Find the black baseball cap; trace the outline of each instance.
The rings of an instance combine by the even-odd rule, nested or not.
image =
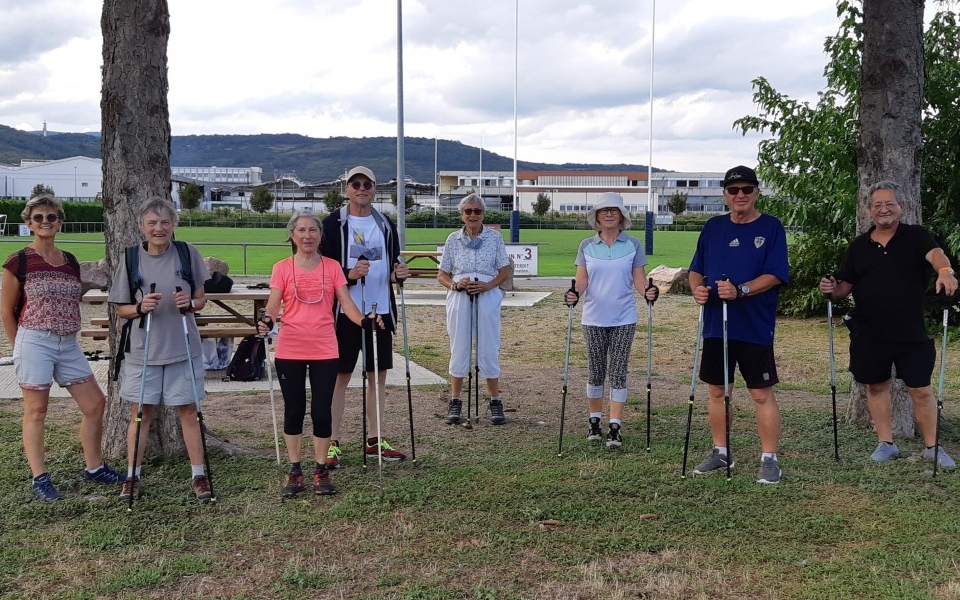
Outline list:
[[[741,182],[748,182],[759,186],[759,181],[754,170],[745,166],[741,165],[732,168],[727,171],[721,184],[724,187],[732,183]]]

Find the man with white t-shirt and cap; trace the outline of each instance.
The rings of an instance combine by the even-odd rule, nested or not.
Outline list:
[[[377,372],[374,378],[373,341],[372,331],[363,332],[367,349],[363,367],[367,373],[367,432],[374,434],[365,441],[365,455],[375,458],[381,453],[383,461],[397,461],[405,459],[404,453],[391,447],[385,440],[376,437],[378,415],[374,385],[379,385],[381,427],[387,370],[393,367],[392,338],[396,330],[397,310],[392,284],[406,279],[409,275],[409,267],[399,259],[400,245],[395,223],[371,206],[376,195],[376,179],[372,169],[359,165],[348,172],[346,178],[346,192],[349,202],[323,220],[321,254],[338,261],[343,269],[352,298],[364,314],[368,314],[375,304],[385,327],[376,332]],[[345,393],[361,350],[361,328],[337,311],[337,334],[339,354],[339,372],[333,397],[332,414],[333,423],[332,440],[327,460],[327,468],[337,468],[340,462],[339,432],[345,403]]]

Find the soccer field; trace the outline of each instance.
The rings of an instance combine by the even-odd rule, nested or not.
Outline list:
[[[274,263],[290,254],[285,229],[178,227],[175,234],[178,239],[196,244],[204,256],[214,256],[229,263],[232,274],[268,275]],[[538,243],[538,274],[542,276],[572,276],[575,270],[573,265],[579,242],[592,234],[585,230],[521,229],[520,243]],[[695,248],[698,232],[657,231],[654,235],[654,254],[648,257],[647,271],[662,264],[672,267],[687,267]],[[104,258],[103,234],[60,234],[57,243],[75,254],[80,261],[94,261]],[[442,244],[453,229],[437,229],[411,228],[406,231],[406,244],[408,248],[422,248],[426,245]],[[8,255],[30,242],[28,237],[18,238],[0,238],[0,248]],[[629,231],[644,243],[643,231]],[[509,242],[509,230],[502,230],[505,240]]]

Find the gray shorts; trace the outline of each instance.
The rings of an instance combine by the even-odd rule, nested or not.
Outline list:
[[[194,359],[194,377],[191,377],[187,360],[164,365],[148,365],[146,371],[146,384],[143,388],[144,396],[143,404],[152,405],[181,406],[195,403],[197,398],[201,399],[205,397],[204,382],[205,373],[201,359]],[[122,378],[120,392],[122,400],[138,404],[141,385],[142,365],[124,361],[122,368]],[[193,384],[196,380],[196,398],[194,394]]]
[[[60,336],[47,331],[41,331],[19,328],[17,333],[13,356],[16,374],[21,388],[31,390],[46,390],[52,388],[52,382],[56,381],[62,388],[94,380],[95,377],[90,366],[77,342],[76,333],[72,336]]]

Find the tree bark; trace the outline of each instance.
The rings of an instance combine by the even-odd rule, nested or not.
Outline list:
[[[101,22],[103,41],[102,55],[101,140],[105,234],[107,267],[111,275],[123,259],[124,248],[142,242],[138,219],[140,205],[146,199],[157,196],[170,199],[170,149],[171,139],[168,108],[167,47],[170,30],[169,13],[167,0],[104,0]],[[109,381],[104,430],[104,453],[114,458],[126,453],[126,434],[131,412],[129,403],[120,400],[118,382]],[[151,454],[176,455],[185,452],[175,410],[162,409],[154,420],[147,452]],[[116,356],[119,328],[112,305],[109,310],[111,321],[109,342],[112,356]],[[125,281],[110,284],[126,285]]]
[[[863,45],[860,88],[860,134],[857,147],[859,197],[863,199],[867,188],[879,180],[893,180],[903,188],[907,201],[901,220],[906,223],[921,223],[920,188],[922,140],[921,130],[925,80],[923,34],[924,0],[863,0]],[[912,437],[915,431],[912,403],[901,381],[895,378],[891,393],[893,400],[893,430],[895,435]],[[847,417],[848,423],[870,426],[864,386],[853,383]],[[866,231],[872,223],[864,202],[858,202],[857,223],[858,233]]]

